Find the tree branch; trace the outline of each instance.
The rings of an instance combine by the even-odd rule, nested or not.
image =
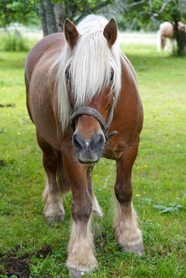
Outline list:
[[[97,4],[95,8],[88,8],[87,10],[83,11],[83,12],[78,18],[75,22],[75,23],[79,22],[82,18],[89,14],[94,13],[98,10],[108,5],[108,1],[104,2]],[[111,3],[114,1],[110,1]]]
[[[150,0],[150,10],[149,12],[142,12],[139,14],[145,14],[149,15],[152,20],[155,21],[155,17],[158,17],[164,10],[168,3],[169,5],[169,3],[173,1],[171,0],[167,0],[167,1],[163,3],[162,7],[160,9],[157,13],[152,13],[152,5],[151,4],[152,4]]]
[[[168,1],[164,2],[161,8],[158,13],[158,15],[162,13],[168,3],[172,1],[173,0],[166,0]]]
[[[146,1],[144,0],[140,0],[142,1],[132,3],[128,5],[125,6],[128,8],[130,8],[136,5],[142,4],[142,3]]]

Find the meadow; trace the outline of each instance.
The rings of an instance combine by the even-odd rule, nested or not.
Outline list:
[[[102,220],[95,217],[92,224],[95,236],[96,256],[100,268],[89,276],[85,274],[84,277],[114,278],[186,278],[186,173],[185,169],[186,159],[186,58],[179,58],[167,53],[157,52],[155,46],[151,45],[145,46],[139,43],[131,45],[126,43],[122,44],[122,49],[132,63],[135,69],[139,88],[144,108],[145,117],[138,157],[133,168],[133,184],[134,188],[133,199],[134,206],[139,216],[146,252],[144,256],[140,257],[133,254],[127,254],[116,244],[112,230],[112,202],[113,186],[115,178],[115,162],[103,159],[95,166],[93,173],[93,180],[95,193],[104,212],[104,216]],[[70,209],[71,195],[64,196],[65,222],[48,226],[43,216],[42,192],[44,187],[45,175],[42,165],[41,152],[36,142],[34,126],[28,116],[25,103],[24,70],[24,63],[27,52],[0,52],[0,194],[0,277],[24,277],[18,276],[6,258],[19,258],[21,263],[25,263],[29,268],[30,275],[25,277],[50,278],[69,277],[68,270],[64,267],[67,256],[66,252],[70,231],[70,224],[71,220]]]

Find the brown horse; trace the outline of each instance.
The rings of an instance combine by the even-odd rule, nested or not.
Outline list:
[[[102,156],[116,161],[115,197],[114,230],[116,241],[128,252],[136,251],[141,255],[144,251],[142,235],[137,222],[137,217],[132,204],[132,191],[131,174],[133,165],[136,159],[143,121],[143,109],[136,83],[135,74],[132,66],[126,57],[120,52],[117,40],[118,27],[114,19],[108,21],[103,17],[91,15],[80,22],[77,27],[67,18],[64,24],[64,33],[58,33],[47,36],[37,43],[28,54],[25,67],[25,74],[27,97],[27,106],[30,117],[36,126],[37,140],[43,154],[43,163],[46,173],[46,186],[43,194],[44,204],[44,214],[48,222],[55,220],[63,220],[65,214],[60,195],[71,190],[72,194],[72,203],[71,207],[72,219],[72,229],[68,249],[68,258],[66,264],[73,274],[73,277],[81,277],[81,271],[90,272],[98,266],[94,254],[94,244],[91,229],[91,216],[95,213],[102,216],[102,211],[92,189],[91,174],[94,165]]]

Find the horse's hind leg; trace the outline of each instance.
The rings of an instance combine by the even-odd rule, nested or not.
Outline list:
[[[56,179],[57,172],[58,166],[58,154],[56,150],[48,143],[42,138],[38,131],[37,132],[37,137],[38,143],[43,152],[43,165],[46,172],[46,181],[45,188],[43,193],[44,207],[44,213],[46,220],[50,223],[55,220],[59,221],[63,221],[64,217],[64,213],[65,213],[63,208],[60,194]]]
[[[116,163],[117,165],[117,175],[115,185],[115,214],[114,225],[115,237],[118,243],[123,247],[126,252],[132,252],[136,251],[140,254],[144,254],[144,249],[141,230],[139,229],[137,221],[137,216],[133,208],[132,201],[132,188],[131,177],[132,167],[137,155],[138,147],[138,143],[139,139],[138,138],[130,144]]]

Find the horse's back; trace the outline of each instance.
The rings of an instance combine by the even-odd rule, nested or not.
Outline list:
[[[57,51],[60,52],[64,43],[64,37],[63,33],[55,33],[47,36],[40,40],[30,51],[27,56],[26,62],[25,65],[25,71],[26,77],[29,81],[30,80],[32,72],[35,66],[41,57],[47,53],[49,57],[53,56],[53,53]]]

